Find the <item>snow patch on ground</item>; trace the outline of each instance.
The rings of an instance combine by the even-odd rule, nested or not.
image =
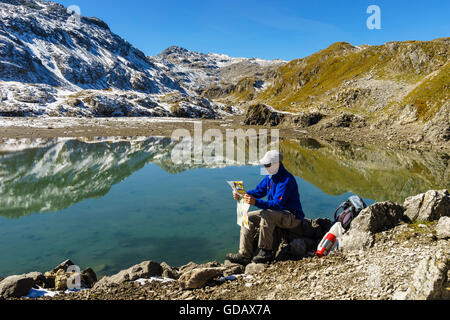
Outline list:
[[[150,283],[154,281],[165,283],[170,282],[176,281],[173,279],[161,277],[152,277],[148,279],[141,278],[134,281],[142,285],[143,285],[147,283]]]

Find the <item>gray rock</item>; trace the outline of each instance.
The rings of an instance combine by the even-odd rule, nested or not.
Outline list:
[[[247,125],[277,126],[282,122],[286,114],[280,113],[269,107],[262,104],[258,104],[248,107],[245,114],[244,124]]]
[[[391,228],[397,225],[399,221],[403,216],[404,208],[400,205],[390,201],[386,202],[377,203],[361,211],[359,215],[352,221],[351,226],[348,232],[344,234],[340,242],[340,246],[344,251],[363,250],[367,249],[373,246],[375,242],[374,234]]]
[[[183,273],[178,280],[183,290],[184,289],[197,289],[202,287],[210,280],[217,276],[223,272],[223,268],[217,267],[213,267],[209,268],[208,267],[204,268],[196,268],[187,272]]]
[[[79,99],[69,99],[67,102],[68,105],[72,107],[75,107],[81,105],[83,102]]]
[[[359,215],[352,221],[350,230],[357,230],[363,232],[368,232],[372,234],[386,230],[391,228],[398,224],[400,219],[403,217],[404,209],[401,205],[389,201],[377,203],[361,211]]]
[[[226,260],[223,265],[223,276],[227,276],[234,275],[242,274],[245,272],[245,268],[242,265],[230,262],[231,261]]]
[[[191,271],[195,269],[202,268],[212,268],[221,267],[221,264],[215,261],[211,262],[208,262],[204,264],[201,264],[199,265],[193,262],[189,262],[188,264],[183,266],[179,268],[179,274],[182,274]]]
[[[198,268],[198,264],[195,263],[191,261],[191,262],[187,263],[189,264],[184,265],[179,268],[179,273],[181,274],[192,270],[196,268],[197,266]]]
[[[436,228],[437,237],[440,239],[445,239],[450,238],[450,217],[445,216],[440,218]]]
[[[19,298],[28,295],[30,291],[33,286],[34,282],[33,278],[26,275],[13,275],[15,276],[10,276],[6,278],[0,282],[0,296],[6,299],[11,298]]]
[[[76,265],[69,259],[68,259],[64,261],[60,263],[60,264],[50,271],[52,273],[56,273],[60,270],[62,269],[65,272],[67,272],[68,267],[74,265]]]
[[[313,246],[314,246],[315,242],[313,239],[307,238],[299,238],[290,242],[288,248],[289,254],[294,255],[292,256],[302,257],[306,256],[308,251],[310,251]]]
[[[97,281],[97,276],[93,269],[89,268],[87,269],[82,271],[81,274],[81,284],[83,288],[92,288],[95,284]]]
[[[405,208],[405,215],[412,221],[432,221],[440,219],[440,217],[445,216],[450,216],[450,196],[447,190],[431,190],[426,193],[411,197],[406,199],[403,205]]]
[[[44,287],[46,282],[46,279],[44,275],[40,272],[32,272],[25,275],[33,279],[33,287],[39,286],[40,287]]]
[[[129,268],[130,269],[123,270],[116,274],[111,276],[105,276],[99,281],[95,284],[94,289],[113,284],[120,284],[129,281],[133,281],[142,278],[149,278],[153,276],[161,276],[163,272],[163,269],[159,263],[151,261],[146,261],[141,263]]]
[[[245,269],[245,274],[254,274],[259,273],[265,270],[265,266],[266,265],[262,264],[251,263],[247,265]]]
[[[409,287],[406,292],[399,291],[395,292],[394,297],[395,299],[408,300],[428,300],[441,299],[445,294],[447,280],[447,275],[450,262],[448,254],[442,251],[438,251],[438,252],[429,256],[421,261],[416,270],[413,276]]]
[[[374,235],[369,232],[357,230],[351,230],[343,235],[340,241],[340,248],[345,252],[355,251],[368,249],[372,247],[375,243],[375,239]]]
[[[166,278],[174,279],[178,279],[179,277],[178,271],[174,268],[171,267],[171,266],[164,262],[162,262],[161,264],[162,270],[163,268],[162,276]]]

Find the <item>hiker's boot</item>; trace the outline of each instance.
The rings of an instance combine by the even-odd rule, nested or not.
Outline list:
[[[240,264],[244,266],[250,264],[251,260],[252,259],[248,258],[241,254],[239,253],[235,253],[237,254],[229,254],[226,256],[226,260],[231,261],[229,262]]]
[[[267,263],[273,261],[274,259],[274,255],[272,251],[270,250],[260,249],[258,254],[253,258],[252,262],[259,264]]]

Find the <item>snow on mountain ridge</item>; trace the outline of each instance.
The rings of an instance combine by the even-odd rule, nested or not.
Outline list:
[[[182,89],[162,72],[159,68],[146,58],[144,54],[118,35],[113,34],[106,25],[98,19],[83,17],[76,17],[62,5],[55,3],[36,0],[8,1],[2,0],[0,4],[0,27],[1,45],[0,54],[2,67],[0,71],[0,75],[3,80],[21,80],[28,83],[33,82],[46,83],[70,88],[74,90],[91,89],[105,89],[112,87],[149,93],[164,93]],[[48,75],[48,78],[38,76],[42,73]],[[11,54],[14,49],[19,55]],[[17,74],[21,74],[21,79],[17,79]],[[10,69],[4,67],[8,62]]]
[[[211,53],[207,54],[190,50],[177,46],[172,46],[163,51],[155,57],[149,57],[158,65],[165,69],[172,78],[177,79],[189,92],[198,92],[213,85],[218,86],[223,85],[236,84],[241,78],[253,75],[261,75],[270,70],[287,63],[287,61],[281,60],[267,60],[256,58],[231,57],[225,54]]]
[[[49,1],[35,0],[0,0],[0,116],[78,116],[113,117],[128,116],[218,118],[237,111],[234,105],[227,106],[204,97],[201,92],[212,84],[220,86],[237,83],[243,76],[262,73],[281,64],[280,60],[268,61],[260,59],[234,58],[221,54],[193,52],[180,47],[170,47],[156,57],[148,57],[121,37],[113,33],[105,22],[97,18],[78,16],[60,4]]]
[[[119,36],[111,32],[107,24],[100,19],[74,15],[72,11],[55,2],[36,0],[0,0],[0,116],[107,116],[178,116],[215,118],[225,114],[224,106],[199,98],[197,94],[188,94],[178,81],[171,78],[166,71],[166,67],[149,58],[141,51]]]

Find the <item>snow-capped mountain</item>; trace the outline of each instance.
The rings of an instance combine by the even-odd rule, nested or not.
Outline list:
[[[216,54],[203,54],[176,47],[169,48],[156,57],[146,57],[144,53],[119,36],[113,33],[105,22],[97,18],[85,17],[55,2],[38,0],[0,0],[0,116],[34,116],[38,115],[61,116],[164,116],[216,118],[237,110],[202,96],[199,90],[214,81],[229,83],[237,79],[236,75],[224,76],[226,68],[236,68],[245,72],[241,76],[259,72],[261,68],[279,63],[256,59],[234,58]],[[243,64],[247,69],[238,66]]]
[[[204,89],[213,86],[234,84],[245,77],[257,76],[261,77],[266,73],[279,67],[287,63],[287,61],[279,60],[266,60],[255,58],[236,58],[221,54],[212,53],[206,54],[189,50],[176,46],[172,46],[153,58],[150,57],[159,67],[167,72],[170,76],[178,81],[186,89],[199,93]]]
[[[181,87],[171,79],[159,68],[146,58],[144,54],[118,35],[111,32],[107,24],[99,19],[80,16],[59,4],[51,2],[34,0],[0,0],[0,7],[0,45],[1,66],[0,73],[2,80],[30,83],[41,83],[66,88],[70,90],[95,89],[105,89],[114,88],[149,93],[168,93],[176,90],[182,91]]]

